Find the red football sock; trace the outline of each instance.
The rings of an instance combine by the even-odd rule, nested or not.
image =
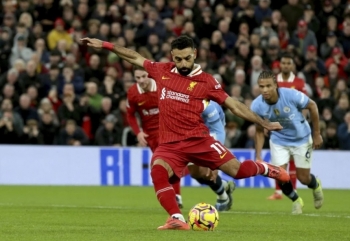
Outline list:
[[[289,164],[289,173],[291,180],[294,190],[296,190],[297,180],[296,172],[296,168],[294,160],[291,160]]]
[[[179,181],[173,184],[172,185],[173,188],[176,195],[181,195],[180,190],[180,179]]]
[[[275,188],[276,191],[280,191],[281,189],[277,180],[275,182],[276,185]]]
[[[158,200],[162,206],[168,213],[170,216],[177,213],[181,213],[176,201],[176,196],[174,190],[170,184],[168,175],[167,171],[163,166],[159,165],[155,165],[152,167],[151,174],[152,179],[154,186],[154,187]]]
[[[242,162],[238,171],[235,177],[235,179],[240,179],[258,175],[260,174],[264,174],[265,172],[265,167],[261,163],[252,161],[253,160],[247,160],[243,162]]]

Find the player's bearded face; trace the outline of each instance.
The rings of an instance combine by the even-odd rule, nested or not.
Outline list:
[[[177,66],[178,71],[181,75],[186,76],[191,73],[192,69],[193,69],[194,63],[189,67],[182,67],[178,68]]]
[[[178,71],[181,75],[186,76],[191,73],[192,70],[194,66],[194,62],[196,55],[196,50],[194,50],[191,48],[186,48],[182,50],[180,50],[176,49],[172,50],[173,61],[175,62],[176,67]]]

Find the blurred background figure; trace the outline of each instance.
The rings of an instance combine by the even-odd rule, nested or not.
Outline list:
[[[316,3],[308,0],[289,0],[273,1],[269,0],[183,1],[174,0],[170,1],[157,0],[150,3],[146,1],[92,1],[52,0],[38,1],[20,0],[3,3],[3,14],[0,20],[0,101],[6,106],[10,99],[13,120],[17,129],[19,117],[26,127],[28,121],[39,129],[38,138],[45,144],[54,144],[60,141],[58,128],[63,128],[68,120],[75,120],[75,130],[81,130],[88,138],[87,145],[99,145],[103,142],[96,140],[106,134],[123,132],[128,137],[124,143],[114,140],[108,144],[136,145],[125,116],[125,98],[129,87],[133,85],[132,66],[114,54],[104,50],[97,51],[80,45],[79,39],[85,37],[95,37],[133,49],[150,59],[163,62],[171,61],[170,44],[175,37],[184,34],[193,38],[198,50],[197,62],[206,71],[212,74],[224,87],[228,94],[245,103],[258,96],[257,78],[262,70],[271,70],[278,76],[285,67],[280,61],[282,55],[289,54],[294,64],[290,71],[305,83],[306,93],[319,104],[320,116],[324,113],[326,134],[330,140],[326,148],[340,148],[339,134],[333,136],[334,123],[340,124],[344,122],[344,116],[349,111],[350,63],[350,17],[349,4],[339,0],[323,0]],[[228,134],[227,146],[245,148],[245,144],[238,144],[240,140],[248,141],[251,130],[249,122],[238,123],[228,121],[226,127]],[[107,131],[106,124],[110,127],[113,121],[106,122],[106,117],[112,113],[117,119],[111,132]],[[17,133],[21,136],[17,143],[23,143],[23,128]]]

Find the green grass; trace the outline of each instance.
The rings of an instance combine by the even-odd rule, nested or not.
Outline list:
[[[300,190],[299,193],[305,201],[304,214],[299,216],[290,215],[291,202],[285,198],[281,201],[269,201],[265,198],[270,194],[272,190],[256,189],[239,189],[235,191],[235,201],[232,211],[220,214],[220,221],[217,230],[213,232],[175,231],[156,231],[157,227],[165,222],[167,216],[156,200],[153,189],[144,187],[58,187],[0,186],[0,241],[59,241],[106,241],[113,240],[124,241],[163,240],[200,241],[204,240],[265,241],[314,241],[331,240],[341,241],[350,240],[350,190],[325,190],[325,201],[324,206],[320,211],[313,208],[312,194],[310,190]],[[186,216],[189,208],[199,202],[213,203],[215,197],[208,188],[183,188],[182,193],[185,207],[183,211]]]

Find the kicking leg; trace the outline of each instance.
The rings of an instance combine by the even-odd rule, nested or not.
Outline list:
[[[217,202],[215,206],[216,207],[218,211],[226,211],[230,209],[231,208],[233,199],[232,198],[232,193],[235,189],[235,185],[233,181],[228,182],[224,180],[222,180],[220,176],[216,173],[215,177],[216,176],[215,180],[210,180],[210,176],[207,175],[209,168],[197,166],[198,165],[188,165],[188,168],[192,178],[196,179],[200,184],[204,184],[209,186],[217,195]],[[212,172],[219,172],[216,170]]]
[[[246,160],[241,163],[235,158],[221,165],[219,168],[221,170],[232,177],[237,179],[241,179],[259,175],[261,175],[275,179],[283,183],[290,181],[290,178],[288,174],[284,169],[261,161],[257,162],[250,160]]]
[[[151,175],[155,190],[156,194],[158,200],[162,206],[168,213],[170,217],[165,224],[165,225],[158,227],[159,230],[172,229],[188,230],[189,228],[188,224],[186,224],[185,220],[176,202],[176,195],[173,188],[169,182],[169,178],[173,176],[174,173],[169,164],[163,160],[158,159],[153,162],[151,171]]]

